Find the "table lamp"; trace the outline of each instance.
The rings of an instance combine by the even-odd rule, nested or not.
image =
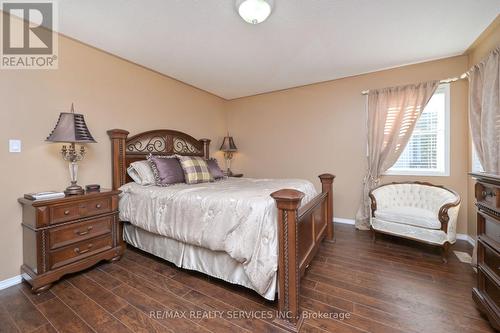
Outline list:
[[[71,183],[64,192],[67,195],[74,195],[83,194],[84,190],[81,186],[77,185],[78,161],[82,160],[85,154],[85,149],[83,145],[81,145],[79,151],[76,150],[75,144],[92,143],[96,142],[90,133],[85,122],[83,115],[74,113],[74,105],[72,104],[70,113],[65,112],[61,113],[55,127],[46,140],[50,142],[56,142],[69,143],[69,148],[65,145],[62,146],[61,153],[64,160],[69,162],[69,168]]]
[[[220,150],[224,152],[224,156],[226,163],[227,171],[227,175],[229,176],[233,174],[231,170],[230,169],[231,161],[233,157],[233,153],[237,151],[237,148],[232,137],[228,135],[229,136],[225,136],[222,144],[220,148]]]

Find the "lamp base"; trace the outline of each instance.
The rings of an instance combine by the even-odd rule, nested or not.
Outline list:
[[[84,194],[84,190],[81,186],[77,185],[77,181],[78,167],[77,161],[83,158],[83,146],[82,149],[82,155],[79,157],[72,156],[70,159],[69,166],[70,177],[71,181],[71,185],[67,187],[65,191],[63,192],[67,195],[80,195]],[[74,151],[74,144],[72,144],[71,151]]]
[[[84,194],[84,189],[80,186],[75,183],[67,187],[64,192],[66,196],[67,195],[80,195]]]

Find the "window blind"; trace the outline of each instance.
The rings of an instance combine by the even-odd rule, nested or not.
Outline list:
[[[445,136],[446,126],[445,122],[446,112],[446,90],[438,89],[428,103],[417,122],[411,137],[407,145],[396,163],[388,170],[392,172],[417,170],[426,171],[444,172],[445,164]]]

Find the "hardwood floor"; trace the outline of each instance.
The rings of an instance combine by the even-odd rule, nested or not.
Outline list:
[[[129,249],[122,260],[113,264],[104,263],[83,273],[69,276],[41,295],[32,295],[25,283],[0,291],[0,332],[256,332],[283,332],[271,324],[275,304],[266,301],[254,292],[197,273],[179,269],[168,263],[138,251]],[[470,265],[459,262],[451,250],[447,265],[442,263],[437,249],[412,242],[385,236],[372,243],[369,232],[357,231],[352,226],[336,224],[336,244],[324,243],[302,281],[301,306],[309,315],[303,326],[302,332],[478,332],[494,332],[476,309],[471,298],[471,289],[475,282],[475,276]],[[452,250],[471,251],[470,245],[459,240]],[[258,319],[250,319],[251,315],[258,316]]]

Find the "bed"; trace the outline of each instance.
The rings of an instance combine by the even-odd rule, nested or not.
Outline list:
[[[278,291],[278,314],[275,320],[276,324],[290,331],[298,331],[302,323],[299,307],[299,289],[300,279],[319,247],[320,242],[325,238],[333,242],[333,196],[332,187],[334,176],[330,174],[320,174],[321,192],[317,193],[313,185],[307,181],[295,179],[264,179],[230,178],[216,182],[192,185],[180,184],[171,187],[143,186],[133,183],[126,173],[127,167],[133,162],[145,159],[148,154],[198,156],[209,159],[210,139],[197,140],[188,134],[172,130],[156,130],[140,133],[130,137],[127,130],[115,129],[108,131],[112,146],[112,174],[113,188],[122,190],[120,201],[120,218],[122,222],[123,238],[126,243],[173,263],[179,267],[198,271],[255,290],[266,299],[273,300]]]

